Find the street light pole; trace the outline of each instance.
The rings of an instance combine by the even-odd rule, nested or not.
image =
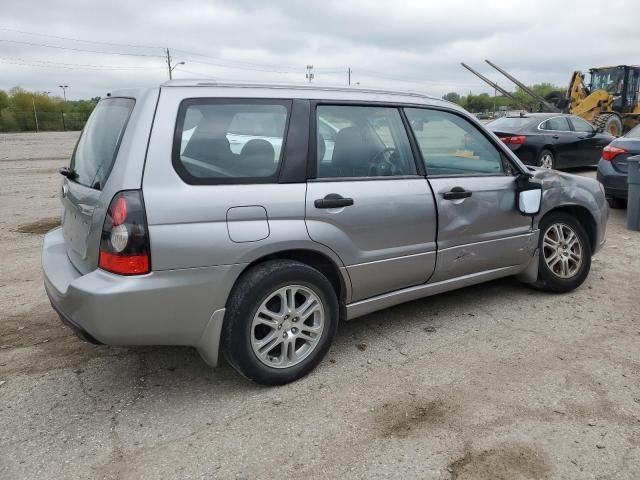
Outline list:
[[[63,91],[64,100],[65,104],[67,100],[66,95],[66,90],[68,87],[68,85],[59,85],[59,89],[60,87]]]

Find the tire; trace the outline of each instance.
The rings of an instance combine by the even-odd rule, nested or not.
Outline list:
[[[545,98],[547,101],[563,111],[564,111],[569,104],[569,100],[564,92],[558,91],[553,91],[546,95]]]
[[[317,270],[303,263],[290,260],[272,260],[256,266],[242,275],[229,297],[222,333],[222,350],[228,362],[240,373],[254,382],[265,385],[281,385],[297,380],[312,371],[321,361],[329,349],[337,329],[339,310],[337,297],[333,287],[327,278]],[[299,311],[293,309],[290,315],[282,313],[287,311],[285,302],[289,302],[289,292],[293,293],[295,309],[309,303],[314,310],[308,318],[303,319]]]
[[[619,116],[615,114],[601,114],[595,119],[594,124],[598,129],[604,132],[617,137],[621,136],[623,132],[623,127],[622,122]]]
[[[608,197],[607,200],[610,207],[610,208],[615,209],[622,209],[626,208],[626,200],[622,198],[610,197]]]
[[[540,229],[539,248],[539,261],[538,278],[534,285],[538,288],[543,290],[561,293],[572,291],[581,285],[589,274],[591,262],[591,248],[586,230],[578,220],[573,216],[563,212],[552,212],[544,216],[539,225]],[[569,231],[576,236],[578,248],[573,244],[573,248],[564,249],[564,239],[570,238]],[[554,247],[550,247],[548,242],[557,238],[560,248],[555,250],[556,254],[554,256]],[[575,256],[578,251],[581,258],[579,264],[575,260]],[[556,227],[562,228],[562,235],[558,237]],[[566,276],[563,265],[566,260],[567,265]],[[561,257],[559,261],[554,264],[556,257]]]
[[[544,168],[551,169],[556,169],[556,163],[554,154],[551,150],[547,149],[542,149],[538,156],[537,162],[537,166]]]

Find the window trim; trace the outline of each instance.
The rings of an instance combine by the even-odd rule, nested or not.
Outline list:
[[[503,170],[501,173],[477,173],[469,174],[465,173],[455,174],[444,174],[440,175],[434,174],[429,174],[427,166],[412,128],[408,125],[409,129],[409,133],[414,139],[418,148],[418,153],[425,170],[427,178],[457,178],[480,177],[512,177],[522,173],[527,174],[522,168],[513,161],[505,151],[502,142],[496,142],[488,133],[483,126],[476,125],[477,119],[472,120],[460,112],[446,108],[436,106],[422,105],[405,105],[401,109],[421,109],[439,111],[455,115],[465,120],[486,138],[492,146],[494,146],[500,155],[500,160]],[[514,174],[510,174],[506,170],[505,161],[511,168]]]
[[[279,183],[285,159],[285,152],[291,119],[293,99],[281,98],[211,97],[189,97],[181,100],[178,106],[172,143],[171,161],[174,169],[180,178],[189,185],[223,185],[246,184],[260,184]],[[192,105],[231,105],[229,104],[264,105],[277,105],[285,108],[287,116],[284,129],[277,170],[269,177],[241,177],[235,178],[197,177],[191,174],[184,165],[180,158],[180,150],[185,118],[188,107]]]
[[[320,182],[353,181],[373,181],[395,179],[412,179],[424,177],[419,167],[419,162],[413,147],[410,133],[407,129],[403,115],[403,104],[373,101],[327,100],[321,100],[317,99],[311,101],[309,128],[309,144],[307,176],[307,181]],[[398,112],[410,146],[410,150],[416,170],[416,174],[406,175],[398,175],[362,177],[363,176],[349,177],[326,177],[318,178],[317,173],[317,138],[316,134],[317,120],[317,108],[321,106],[371,107],[387,108],[394,109]]]

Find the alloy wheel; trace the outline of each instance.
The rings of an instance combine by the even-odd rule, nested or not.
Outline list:
[[[310,288],[300,285],[289,285],[278,289],[267,295],[255,313],[251,326],[251,347],[257,358],[265,365],[275,368],[289,368],[301,362],[313,352],[317,346],[322,335],[325,323],[325,313],[323,305],[318,295]]]
[[[568,225],[560,223],[550,225],[544,234],[543,239],[543,254],[545,262],[551,271],[560,278],[567,279],[573,277],[579,270],[582,264],[583,256],[583,249],[579,238],[575,231]]]
[[[541,161],[541,166],[544,168],[548,169],[552,169],[553,167],[553,157],[550,153],[546,153],[542,156]]]

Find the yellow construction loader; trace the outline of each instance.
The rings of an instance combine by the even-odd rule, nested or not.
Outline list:
[[[561,92],[553,92],[547,96],[546,100],[567,112],[581,117],[590,122],[600,129],[613,135],[618,136],[640,123],[640,66],[633,66],[621,65],[611,67],[593,68],[589,70],[591,78],[590,85],[586,86],[584,74],[578,70],[574,72],[566,95]]]
[[[488,60],[484,60],[491,66],[517,85],[525,92],[537,100],[541,111],[569,113],[581,117],[593,124],[600,130],[619,136],[640,123],[640,66],[630,66],[624,65],[589,69],[591,83],[586,85],[584,74],[580,71],[574,71],[567,92],[553,92],[542,98],[507,72]],[[496,84],[463,63],[462,65],[494,88],[517,101],[517,99]]]

